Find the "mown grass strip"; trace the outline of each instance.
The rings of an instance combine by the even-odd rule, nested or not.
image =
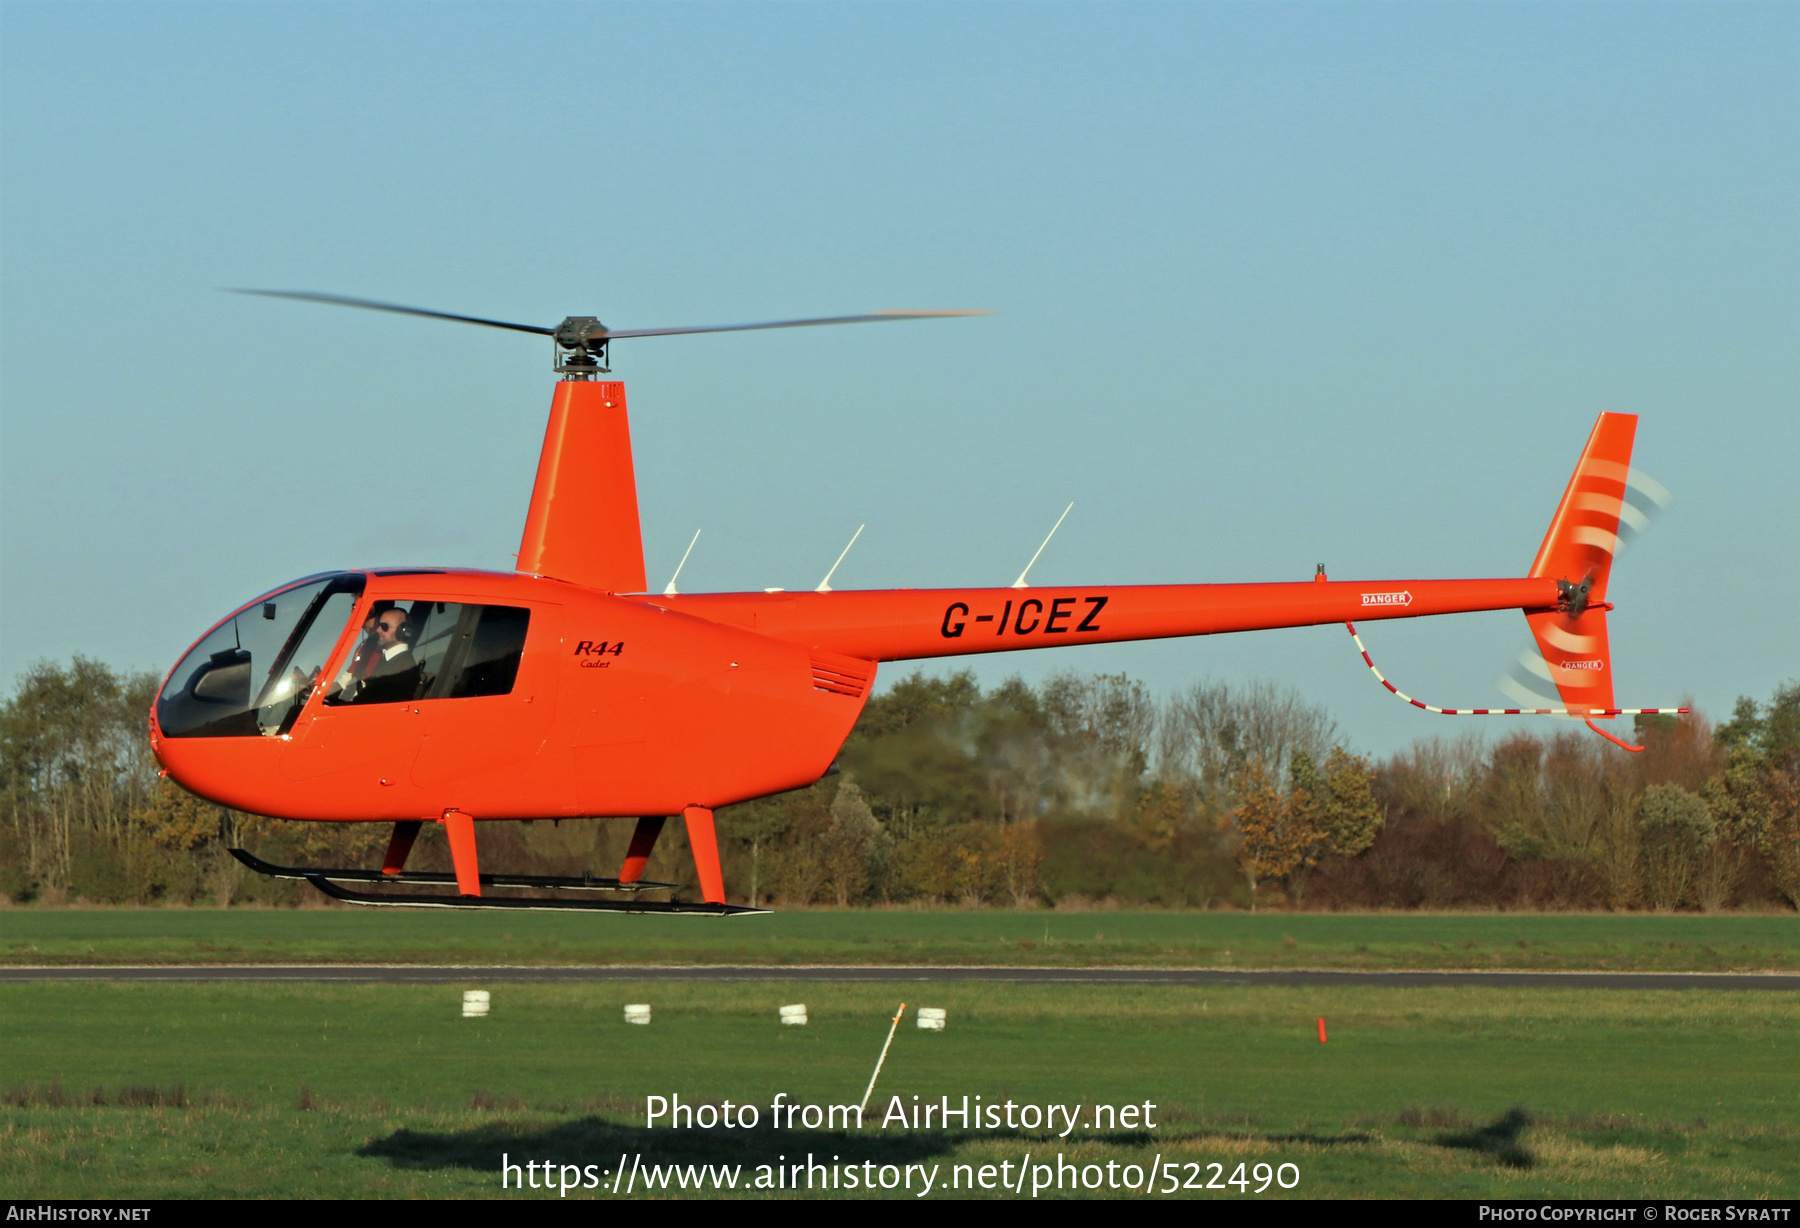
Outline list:
[[[575,964],[916,964],[1309,967],[1356,969],[1463,969],[1709,971],[1800,971],[1800,915],[1332,914],[814,910],[730,919],[459,914],[323,908],[297,910],[17,909],[0,912],[0,964],[274,963]]]

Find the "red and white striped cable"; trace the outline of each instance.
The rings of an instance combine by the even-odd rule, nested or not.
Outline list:
[[[1574,711],[1565,707],[1522,709],[1447,709],[1427,704],[1400,691],[1377,668],[1352,622],[1345,623],[1365,663],[1385,688],[1404,701],[1422,710],[1443,715],[1556,715],[1583,718],[1646,715],[1667,715],[1686,714],[1691,710],[1684,707],[1654,708],[1626,708]]]

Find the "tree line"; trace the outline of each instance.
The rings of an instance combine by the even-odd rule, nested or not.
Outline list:
[[[1766,704],[1745,698],[1716,730],[1701,715],[1639,719],[1645,753],[1630,755],[1578,730],[1424,740],[1380,763],[1354,753],[1328,713],[1286,687],[1203,683],[1161,700],[1129,676],[1061,674],[1035,687],[1016,679],[984,691],[969,673],[905,677],[868,702],[833,773],[809,788],[720,810],[719,827],[728,883],[739,898],[790,906],[896,904],[1325,908],[1688,909],[1800,906],[1800,682],[1779,686]],[[317,865],[374,865],[388,836],[384,825],[285,822],[231,811],[195,797],[159,775],[144,732],[156,680],[81,658],[29,669],[0,704],[0,899],[17,903],[319,903],[308,887],[249,875],[224,850],[241,843],[271,860]],[[483,866],[538,873],[615,873],[630,832],[627,823],[569,820],[481,827]],[[665,882],[693,879],[679,825],[671,825],[649,873]],[[429,832],[414,856],[418,867],[449,868],[442,840]]]

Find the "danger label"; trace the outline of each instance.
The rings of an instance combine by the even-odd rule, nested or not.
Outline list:
[[[1378,606],[1406,606],[1410,604],[1412,597],[1409,591],[1391,592],[1365,593],[1361,594],[1361,603],[1363,607]]]

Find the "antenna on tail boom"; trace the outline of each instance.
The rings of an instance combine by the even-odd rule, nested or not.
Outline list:
[[[846,546],[820,583],[814,591],[821,593],[828,593],[833,591],[829,585],[829,581],[850,551],[866,526],[865,524],[859,526]]]
[[[702,531],[697,529],[695,534],[663,592],[665,596],[679,595],[677,587],[677,579]]]
[[[1032,567],[1046,548],[1063,521],[1075,505],[1071,501],[1066,508],[1018,578],[1010,587],[1017,589],[1028,588],[1027,576]]]

